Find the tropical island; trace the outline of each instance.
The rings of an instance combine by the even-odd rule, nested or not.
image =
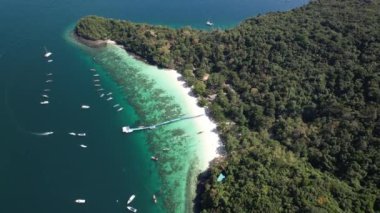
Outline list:
[[[287,12],[275,12],[247,19],[232,29],[203,31],[187,27],[179,29],[90,16],[82,18],[75,27],[75,34],[80,38],[93,41],[111,40],[124,47],[126,51],[160,67],[174,69],[181,73],[198,98],[200,105],[208,108],[210,115],[218,124],[218,130],[226,150],[226,155],[212,162],[208,171],[200,176],[197,211],[211,212],[380,212],[380,8],[380,0],[351,0],[339,1],[319,0]],[[216,181],[220,173],[227,177],[222,181]]]

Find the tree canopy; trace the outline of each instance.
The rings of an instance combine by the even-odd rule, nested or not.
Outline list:
[[[212,164],[207,180],[203,181],[204,190],[201,195],[201,212],[380,212],[380,19],[380,0],[319,0],[287,12],[276,12],[248,19],[232,29],[204,31],[189,28],[173,29],[163,26],[155,26],[93,16],[82,18],[74,30],[79,37],[92,40],[111,39],[124,46],[126,50],[142,57],[152,64],[178,70],[199,97],[200,103],[209,108],[211,115],[218,123],[218,128],[227,152],[225,157]],[[217,182],[216,178],[222,171],[226,176],[225,182]]]

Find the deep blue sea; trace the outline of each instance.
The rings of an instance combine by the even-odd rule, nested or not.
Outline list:
[[[183,212],[185,203],[176,203],[170,194],[176,190],[176,181],[183,181],[184,177],[173,182],[165,180],[165,175],[156,164],[151,161],[152,144],[148,135],[143,132],[126,135],[121,134],[121,127],[125,125],[140,125],[149,114],[134,105],[135,97],[125,93],[132,90],[121,90],[121,86],[134,87],[133,82],[123,86],[110,74],[111,66],[112,54],[96,53],[83,49],[68,40],[69,32],[79,18],[88,15],[96,15],[174,27],[189,26],[204,29],[206,20],[212,20],[217,28],[233,27],[245,18],[270,11],[283,11],[305,4],[305,0],[167,0],[0,0],[0,213],[66,213],[85,212],[98,213],[126,212],[126,201],[132,193],[137,195],[132,204],[140,212]],[[94,85],[96,79],[102,82],[104,93],[112,92],[113,100],[107,101],[99,98],[99,93]],[[43,56],[45,47],[54,54],[50,57],[55,61],[49,64]],[[69,132],[86,132],[86,137],[70,136]],[[86,204],[80,205],[75,203],[75,199],[86,199]],[[115,111],[115,103],[123,106],[124,110],[120,112]],[[152,194],[157,194],[159,204],[152,203]],[[39,103],[47,99],[42,95],[48,95],[48,106]],[[82,104],[91,105],[89,110],[80,109]],[[96,78],[90,68],[95,68],[100,76]],[[39,134],[53,131],[53,135],[43,136]],[[174,157],[168,159],[166,164],[173,166],[169,161],[176,161]],[[94,56],[104,57],[94,61]],[[181,202],[186,199],[178,198]]]

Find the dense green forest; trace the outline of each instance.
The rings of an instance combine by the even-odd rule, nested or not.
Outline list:
[[[189,28],[173,29],[162,26],[154,26],[92,16],[81,19],[74,30],[78,36],[90,40],[111,39],[124,46],[126,50],[142,57],[152,64],[178,70],[199,97],[199,103],[207,107],[211,115],[218,123],[218,128],[227,152],[226,156],[215,161],[201,183],[203,188],[199,196],[201,212],[380,212],[380,0],[320,0],[287,12],[275,12],[245,20],[233,29],[202,31]],[[226,176],[225,182],[217,182],[216,178],[222,171]]]

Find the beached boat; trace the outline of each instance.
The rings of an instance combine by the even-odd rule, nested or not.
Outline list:
[[[151,159],[155,161],[158,161],[158,157],[155,156],[151,156]]]
[[[49,104],[49,101],[41,101],[40,104],[43,105]]]
[[[153,202],[156,203],[157,203],[157,199],[155,195],[153,193]]]
[[[44,57],[47,58],[51,56],[52,54],[52,52],[48,51],[46,47],[44,47],[45,51]]]
[[[91,107],[88,105],[81,105],[81,108],[84,109],[89,109]]]
[[[67,134],[74,136],[78,135],[74,132],[70,132]]]
[[[127,209],[133,212],[137,212],[137,209],[134,208],[130,206],[127,206]]]
[[[81,204],[83,204],[87,201],[84,199],[76,199],[75,202]]]
[[[83,148],[87,148],[87,146],[83,144],[79,145]]]
[[[206,22],[207,27],[208,26],[213,26],[215,24],[209,20]]]
[[[86,136],[86,133],[78,133],[77,135],[82,137]]]
[[[127,205],[131,203],[135,198],[136,197],[133,193],[133,195],[131,195],[127,202]]]

